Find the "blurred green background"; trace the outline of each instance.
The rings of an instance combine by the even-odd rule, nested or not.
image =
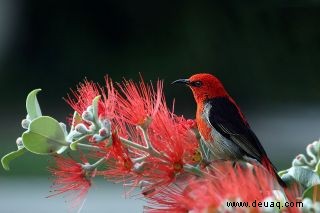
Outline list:
[[[16,149],[15,140],[23,132],[19,122],[26,114],[24,104],[27,93],[35,88],[43,88],[39,98],[44,114],[52,116],[63,122],[72,111],[62,99],[80,81],[86,77],[103,84],[103,78],[107,73],[116,81],[120,81],[123,77],[137,79],[140,71],[145,79],[154,81],[159,78],[165,80],[165,92],[169,103],[176,99],[176,113],[193,118],[195,109],[191,93],[187,88],[173,86],[169,83],[178,78],[185,78],[197,72],[210,72],[219,77],[245,113],[252,127],[258,135],[274,163],[281,169],[288,167],[293,157],[303,151],[307,144],[320,137],[320,82],[320,1],[316,0],[222,1],[82,1],[0,0],[0,67],[1,115],[0,132],[1,137],[0,155]],[[8,185],[4,180],[16,178],[32,178],[36,176],[46,175],[47,157],[28,154],[12,162],[12,171],[6,172],[0,169],[1,184]]]

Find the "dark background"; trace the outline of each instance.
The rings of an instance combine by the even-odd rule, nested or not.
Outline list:
[[[306,144],[319,137],[320,114],[317,110],[320,98],[319,70],[320,66],[320,2],[315,0],[295,1],[131,1],[42,1],[2,0],[0,4],[0,76],[1,106],[0,115],[2,119],[0,155],[16,148],[14,142],[22,132],[19,122],[25,115],[24,101],[28,92],[35,88],[43,88],[39,98],[44,113],[62,121],[72,111],[62,99],[80,81],[86,77],[103,84],[103,78],[107,73],[116,81],[121,81],[122,77],[137,79],[140,71],[147,81],[161,79],[165,79],[165,91],[169,103],[176,97],[176,113],[194,117],[195,106],[189,89],[169,85],[174,79],[189,77],[192,73],[209,72],[219,77],[247,115],[252,125],[276,164],[282,166],[290,166],[290,161],[299,151],[303,152]],[[45,157],[28,154],[12,163],[17,166],[11,174],[30,174],[30,168],[26,165],[29,160],[40,163],[39,170],[36,166],[33,174],[44,173],[46,163]],[[284,135],[283,128],[287,131]],[[286,133],[288,137],[283,138]]]

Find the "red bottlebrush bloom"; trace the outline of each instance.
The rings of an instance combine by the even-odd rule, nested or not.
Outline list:
[[[100,95],[100,87],[95,83],[86,79],[85,79],[83,83],[81,83],[77,86],[76,90],[71,90],[72,94],[73,94],[74,98],[71,98],[69,94],[67,98],[66,97],[66,102],[77,112],[81,115],[87,108],[88,106],[92,105],[92,102],[94,98]]]
[[[112,134],[112,145],[109,147],[102,148],[105,150],[105,157],[107,161],[107,169],[104,171],[102,171],[97,174],[105,176],[107,179],[112,180],[116,180],[116,182],[121,182],[124,178],[125,177],[131,173],[131,170],[133,166],[133,163],[129,155],[129,152],[127,148],[123,146],[117,133],[115,130]]]
[[[176,181],[176,177],[184,172],[183,168],[186,163],[194,163],[193,158],[196,152],[199,155],[197,151],[198,147],[198,143],[194,134],[190,127],[190,121],[185,120],[183,117],[177,117],[169,111],[165,105],[161,104],[159,107],[158,112],[153,118],[149,127],[146,131],[148,135],[148,139],[154,150],[158,152],[159,156],[149,156],[144,160],[140,170],[145,183],[141,193],[147,197],[155,194],[164,187]],[[134,140],[135,141],[139,141],[138,136]],[[145,136],[140,135],[140,139]]]
[[[163,85],[162,81],[157,81],[157,87],[156,91],[152,85],[147,85],[143,80],[141,76],[141,83],[137,84],[130,80],[124,80],[123,84],[118,84],[119,87],[123,95],[121,96],[119,95],[117,99],[118,103],[118,108],[117,110],[119,114],[119,119],[120,119],[130,124],[137,125],[144,125],[147,121],[148,117],[153,117],[157,112],[163,96]]]
[[[198,163],[202,160],[201,154],[199,148],[199,144],[195,134],[196,127],[196,123],[194,120],[190,119],[186,119],[182,116],[176,116],[174,115],[176,129],[178,133],[180,140],[184,147],[183,160],[186,163],[191,163],[189,164]]]
[[[181,163],[179,162],[174,164],[166,162],[161,161],[161,159],[151,157],[147,159],[146,160],[143,165],[143,169],[141,173],[142,178],[142,182],[140,186],[142,190],[141,192],[143,196],[148,197],[158,193],[160,191],[165,187],[166,187],[172,183],[175,182],[176,174],[180,172],[182,169]]]
[[[87,170],[83,167],[87,164],[87,160],[83,160],[83,165],[70,158],[60,157],[62,156],[55,156],[56,166],[49,168],[49,171],[54,177],[52,188],[53,188],[53,194],[47,197],[50,197],[64,193],[70,192],[75,194],[71,197],[72,201],[72,207],[77,207],[82,202],[86,195],[91,185],[91,180],[95,175],[95,170]]]
[[[150,141],[155,149],[167,156],[167,160],[172,164],[176,172],[178,173],[185,163],[192,163],[193,155],[197,154],[198,146],[198,142],[194,133],[191,129],[190,125],[190,121],[188,121],[182,117],[179,117],[170,112],[165,105],[161,105],[157,114],[155,115],[149,128]]]
[[[106,118],[111,119],[114,117],[115,109],[116,104],[117,92],[114,87],[113,84],[112,80],[107,76],[105,78],[106,87],[106,91],[103,89],[101,89],[102,96],[102,100],[103,101],[99,102],[99,110],[98,108],[99,117],[103,117]]]
[[[201,179],[190,178],[184,182],[176,183],[149,197],[147,200],[151,207],[146,207],[146,212],[193,212],[197,213],[204,212],[225,212],[226,210],[222,210],[225,201],[236,201],[249,202],[249,206],[254,201],[258,202],[270,197],[275,198],[273,191],[276,184],[273,176],[266,170],[259,165],[252,165],[253,168],[237,165],[235,169],[231,162],[226,162],[224,163],[220,163],[212,168],[213,173]],[[242,210],[236,208],[231,210],[233,212],[243,212],[243,208]],[[291,208],[293,209],[288,209],[289,212],[297,212],[297,209]]]
[[[117,95],[116,96],[117,92],[114,87],[111,79],[107,75],[105,78],[106,87],[104,88],[93,82],[86,79],[78,85],[76,90],[71,90],[74,97],[73,99],[69,94],[65,101],[77,112],[81,115],[85,111],[86,111],[88,107],[92,105],[93,99],[101,94],[102,98],[99,100],[98,107],[98,113],[99,117],[105,117],[111,119],[114,117],[115,108]]]

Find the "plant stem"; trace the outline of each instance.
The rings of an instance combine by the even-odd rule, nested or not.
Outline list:
[[[94,146],[87,144],[77,143],[76,146],[76,148],[79,148],[87,150],[96,151],[100,151],[101,150],[98,146]]]
[[[127,146],[137,149],[141,151],[143,151],[149,153],[149,152],[148,148],[142,145],[136,143],[127,139],[120,137],[120,141]]]
[[[104,157],[98,160],[98,161],[91,165],[91,167],[96,168],[102,164],[106,159]]]
[[[139,163],[145,160],[148,156],[149,155],[145,155],[145,156],[138,157],[134,159],[132,159],[132,162],[135,163]]]
[[[78,143],[85,141],[88,135],[85,135],[83,136],[77,140],[71,143],[70,145],[70,149],[72,150],[76,150],[77,148]]]
[[[156,157],[161,158],[165,158],[167,157],[163,155],[159,152],[154,149],[152,148],[154,147],[146,147],[142,145],[136,143],[127,139],[120,137],[121,142],[127,146],[131,147],[138,150],[148,153],[153,156]]]
[[[200,177],[204,176],[206,174],[197,167],[189,164],[185,164],[183,167],[184,171],[191,173]]]
[[[81,166],[86,170],[93,170],[97,168],[99,166],[107,159],[104,158],[102,158],[100,159],[93,164],[89,165],[91,164],[87,164]]]
[[[164,157],[163,155],[154,148],[151,142],[148,134],[147,129],[141,126],[138,126],[138,128],[142,131],[144,139],[145,142],[147,146],[146,148],[147,148],[149,152],[147,152],[157,157]]]

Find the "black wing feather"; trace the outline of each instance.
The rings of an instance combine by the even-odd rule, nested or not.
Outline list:
[[[215,98],[207,101],[206,107],[210,107],[205,115],[208,122],[221,134],[233,142],[241,148],[248,156],[253,158],[261,162],[263,156],[266,156],[266,153],[259,141],[257,137],[251,129],[247,122],[243,120],[239,111],[235,104],[227,98]]]

